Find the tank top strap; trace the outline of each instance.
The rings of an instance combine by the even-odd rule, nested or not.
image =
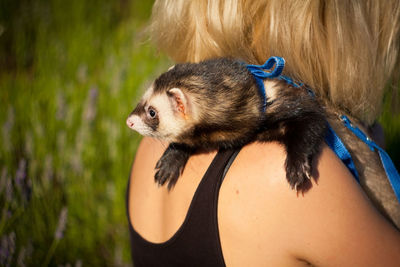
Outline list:
[[[189,209],[184,227],[184,232],[181,237],[183,246],[191,246],[194,250],[192,256],[196,255],[197,260],[206,260],[200,266],[225,266],[220,241],[218,223],[218,201],[219,191],[224,177],[228,169],[239,150],[220,150],[210,165],[196,191]]]
[[[217,213],[217,206],[218,202],[219,190],[221,186],[226,174],[230,167],[240,150],[239,148],[235,150],[220,150],[215,157],[204,175],[201,182],[198,187],[195,193],[190,207],[188,211],[188,215],[194,210],[196,213],[201,210],[202,212],[198,214],[202,219],[207,218],[216,218],[213,222],[217,223],[216,217]],[[203,212],[207,212],[209,216],[203,216]]]
[[[132,258],[135,266],[225,266],[219,235],[217,211],[219,190],[225,175],[229,167],[238,153],[240,149],[235,150],[220,150],[214,158],[196,190],[184,221],[181,226],[171,239],[163,243],[152,243],[145,240],[130,226]]]

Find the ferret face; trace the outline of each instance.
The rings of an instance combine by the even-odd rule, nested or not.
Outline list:
[[[127,120],[127,126],[144,136],[148,136],[158,138],[170,142],[177,142],[177,136],[187,128],[187,118],[186,113],[187,109],[183,100],[183,94],[181,90],[177,88],[172,88],[166,91],[158,92],[154,93],[154,89],[152,85],[146,92],[139,103],[129,116]]]

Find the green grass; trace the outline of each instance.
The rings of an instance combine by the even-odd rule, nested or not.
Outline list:
[[[145,88],[149,81],[168,66],[169,62],[149,44],[143,31],[151,10],[152,1],[60,0],[2,0],[0,4],[0,228],[0,265],[9,266],[71,265],[96,266],[124,266],[130,263],[127,220],[125,213],[125,192],[131,163],[140,137],[126,127],[125,120],[137,100],[138,92]],[[386,131],[388,150],[399,168],[400,159],[400,116],[390,114],[388,97],[381,120]]]
[[[29,266],[48,265],[52,266],[81,263],[85,266],[123,266],[129,262],[128,232],[124,198],[129,172],[139,137],[126,127],[125,119],[133,108],[139,91],[144,88],[148,81],[167,66],[167,60],[159,55],[147,42],[143,30],[150,13],[152,3],[147,1],[43,1],[6,1],[1,4],[0,29],[3,33],[0,37],[0,98],[1,102],[0,123],[2,127],[0,147],[0,171],[4,171],[0,183],[0,204],[1,210],[0,235],[8,254],[7,259],[0,258],[0,265],[16,265],[19,261]],[[67,209],[65,230],[59,220],[62,209]],[[62,236],[54,237],[58,226]],[[17,169],[21,174],[17,180]]]
[[[386,94],[384,100],[383,111],[379,119],[379,121],[384,128],[385,136],[385,149],[391,157],[398,171],[400,172],[400,85]]]

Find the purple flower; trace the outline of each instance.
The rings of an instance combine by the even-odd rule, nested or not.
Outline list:
[[[77,148],[77,151],[75,156],[71,158],[71,162],[70,163],[72,167],[72,169],[75,173],[80,174],[83,172],[82,160],[81,157],[80,152],[81,154],[81,149]]]
[[[17,262],[17,266],[21,266],[22,267],[26,266],[25,264],[26,250],[23,246],[20,250],[20,252],[18,254]]]
[[[1,266],[5,266],[8,258],[8,253],[7,238],[8,238],[7,236],[3,236],[1,239],[0,248],[0,264]]]
[[[15,241],[16,237],[14,232],[12,232],[8,235],[6,235],[1,238],[0,249],[0,265],[3,266],[10,266],[15,250]]]
[[[17,188],[22,191],[23,190],[23,186],[25,178],[26,178],[26,160],[22,158],[19,162],[19,164],[18,168],[16,172],[15,181]]]
[[[121,266],[123,265],[122,252],[122,248],[119,246],[117,246],[114,251],[114,265],[117,266]]]
[[[6,179],[6,193],[5,191],[6,201],[10,203],[11,203],[11,202],[13,198],[14,193],[11,179]]]
[[[62,239],[66,226],[68,213],[68,209],[67,207],[63,207],[60,213],[59,219],[56,231],[55,232],[55,239],[58,240]]]
[[[98,94],[98,90],[96,87],[92,87],[89,91],[89,94],[87,99],[86,100],[85,108],[84,113],[84,119],[90,122],[91,121],[95,118],[97,110],[96,107]]]
[[[88,72],[88,68],[86,64],[81,64],[78,69],[77,72],[77,80],[81,83],[83,83],[87,81]]]
[[[26,259],[31,260],[31,258],[33,250],[32,243],[30,242],[29,241],[26,245],[26,246],[20,248],[19,251],[16,261],[16,266],[20,267],[24,267],[26,266],[25,261]]]
[[[57,96],[57,101],[56,99],[57,104],[56,119],[59,120],[64,120],[66,116],[66,102],[65,97],[62,91],[60,91]]]
[[[7,174],[7,168],[4,166],[2,169],[1,175],[0,178],[0,195],[1,195],[6,186]]]
[[[31,194],[31,182],[29,179],[25,179],[27,178],[27,162],[24,158],[20,159],[18,169],[17,169],[14,182],[15,186],[20,193],[23,201],[27,203],[30,198]]]
[[[32,244],[29,242],[25,247],[21,247],[19,253],[18,252],[17,262],[17,266],[22,267],[26,266],[25,261],[25,259],[30,259],[32,254],[33,250]]]
[[[25,140],[24,148],[26,153],[29,159],[30,158],[33,156],[33,137],[32,132],[28,130],[26,133]]]
[[[3,125],[2,129],[3,133],[3,144],[7,151],[11,149],[11,131],[14,125],[15,119],[15,112],[13,107],[9,107],[8,112],[7,120]]]
[[[15,119],[15,112],[13,107],[11,105],[8,110],[8,113],[7,120],[4,124],[3,127],[3,131],[7,132],[9,133],[14,125]]]
[[[45,182],[50,182],[53,178],[54,174],[53,167],[53,158],[50,154],[46,156],[44,166],[44,179],[47,181]]]

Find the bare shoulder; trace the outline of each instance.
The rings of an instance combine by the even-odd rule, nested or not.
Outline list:
[[[220,192],[219,222],[222,246],[227,260],[235,258],[241,248],[246,247],[250,253],[259,252],[252,256],[266,262],[272,259],[274,255],[281,259],[293,260],[302,259],[317,265],[348,266],[392,266],[400,261],[400,234],[376,211],[346,168],[328,147],[324,147],[316,165],[316,179],[309,190],[303,194],[298,194],[290,188],[285,178],[284,164],[286,156],[283,146],[276,143],[256,143],[244,147],[233,164],[225,179]],[[278,265],[289,262],[273,262]],[[234,242],[240,242],[240,249]]]
[[[155,170],[155,166],[158,160],[169,145],[155,139],[145,137],[142,140],[137,151],[131,173],[128,204],[130,220],[135,230],[148,240],[154,242],[163,242],[169,239],[177,230],[183,222],[185,218],[190,204],[197,187],[215,155],[215,153],[201,154],[192,156],[187,163],[184,171],[178,182],[170,192],[166,186],[159,187],[154,179]]]
[[[142,196],[144,188],[149,188],[153,187],[154,181],[153,177],[154,175],[154,167],[158,160],[161,156],[167,145],[155,139],[149,138],[143,138],[140,143],[136,153],[134,163],[131,170],[130,188],[131,192],[129,196],[136,195]]]

